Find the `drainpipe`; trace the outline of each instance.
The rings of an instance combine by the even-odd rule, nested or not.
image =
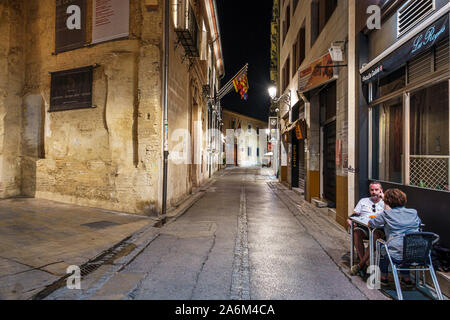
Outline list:
[[[163,121],[164,125],[163,140],[164,151],[163,154],[163,184],[162,207],[162,215],[165,216],[167,207],[167,186],[168,164],[169,149],[168,148],[168,86],[169,64],[169,25],[170,21],[169,12],[169,0],[165,0],[164,15],[164,57],[163,86]]]

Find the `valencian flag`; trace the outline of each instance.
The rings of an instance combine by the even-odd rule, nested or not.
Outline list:
[[[249,88],[247,74],[247,70],[245,70],[245,71],[239,74],[234,78],[233,82],[235,90],[240,93],[241,97],[241,99],[247,100],[248,96],[248,90]]]
[[[233,89],[233,88],[238,92],[240,93],[241,97],[241,99],[243,99],[247,100],[248,94],[249,85],[248,84],[247,72],[248,68],[248,64],[247,64],[242,68],[240,69],[238,73],[227,82],[219,91],[217,95],[217,96],[219,100],[223,98],[226,94],[230,93]]]

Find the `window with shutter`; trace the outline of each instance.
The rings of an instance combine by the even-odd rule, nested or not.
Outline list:
[[[410,83],[414,82],[423,77],[433,72],[433,58],[432,51],[429,51],[412,60],[408,64],[408,82]]]
[[[436,71],[444,70],[448,70],[450,67],[450,51],[449,40],[447,40],[442,43],[436,46],[435,55],[435,67]]]

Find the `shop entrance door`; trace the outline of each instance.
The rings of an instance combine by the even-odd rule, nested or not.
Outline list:
[[[336,167],[335,163],[336,147],[336,121],[334,121],[324,126],[324,145],[323,156],[324,154],[323,163],[323,184],[324,197],[328,200],[336,204]]]

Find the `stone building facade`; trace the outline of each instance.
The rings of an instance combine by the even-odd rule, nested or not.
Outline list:
[[[223,124],[222,131],[225,141],[225,147],[223,151],[223,156],[226,164],[239,166],[243,167],[267,165],[271,158],[263,155],[268,154],[267,132],[267,123],[263,121],[250,117],[225,109],[223,109]]]
[[[82,9],[81,29],[86,30],[83,45],[58,53],[55,37],[57,6],[66,3],[55,0],[1,0],[0,5],[0,133],[0,198],[23,195],[144,215],[156,214],[161,210],[163,133],[162,113],[164,2],[157,0],[129,0],[128,16],[121,18],[129,21],[128,35],[113,39],[94,43],[92,37],[95,0],[71,0],[67,5],[84,2]],[[196,24],[198,57],[187,53],[187,49],[180,43],[174,19],[174,5],[171,5],[169,69],[169,150],[179,143],[174,134],[177,129],[191,133],[198,126],[197,139],[185,139],[182,151],[188,153],[194,150],[201,161],[197,164],[168,162],[168,207],[179,201],[208,176],[208,164],[206,130],[210,125],[208,97],[219,87],[219,78],[224,72],[220,41],[211,42],[219,36],[216,8],[210,1],[185,1],[172,3],[182,3],[184,10],[191,13],[192,22]],[[53,73],[92,65],[92,108],[51,111]]]
[[[281,122],[282,147],[286,149],[288,161],[282,162],[280,178],[294,187],[292,159],[297,155],[291,151],[295,143],[299,143],[298,150],[302,151],[301,140],[304,144],[305,170],[305,197],[309,202],[314,198],[320,198],[336,206],[336,220],[344,227],[358,200],[368,195],[369,181],[380,181],[385,188],[401,188],[408,196],[408,205],[418,210],[429,231],[437,232],[444,235],[449,222],[444,210],[449,200],[449,99],[449,0],[403,0],[312,0],[308,1],[280,0],[278,19],[274,16],[272,41],[278,40],[278,48],[274,43],[272,52],[278,53],[273,59],[271,71],[278,70],[277,76],[272,76],[278,87],[279,95],[289,96],[291,100],[280,105],[280,111],[277,115]],[[305,119],[307,131],[298,142],[294,135],[295,122]],[[376,15],[370,5],[379,7],[379,27],[372,26]],[[339,48],[343,55],[341,60],[331,55],[331,48]],[[442,235],[442,243],[448,246],[449,238]]]
[[[310,201],[314,198],[325,199],[332,207],[336,207],[336,219],[342,226],[346,223],[348,207],[347,167],[348,125],[347,108],[348,94],[348,68],[321,67],[339,64],[331,61],[329,49],[333,43],[344,49],[348,41],[348,1],[322,0],[299,1],[293,0],[280,0],[279,27],[273,30],[279,30],[279,35],[272,38],[279,40],[278,85],[279,96],[284,95],[290,98],[288,102],[280,104],[281,144],[281,154],[287,153],[287,161],[281,162],[280,179],[286,181],[290,186],[304,188],[306,200]],[[305,131],[300,135],[297,131],[301,123],[305,123]],[[344,60],[340,64],[345,64]]]

